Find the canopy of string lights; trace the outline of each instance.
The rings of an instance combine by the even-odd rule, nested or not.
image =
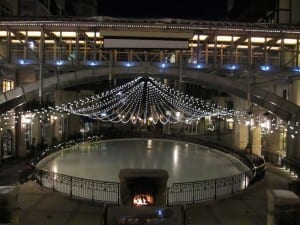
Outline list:
[[[159,123],[163,124],[183,122],[189,124],[207,116],[209,120],[217,119],[235,122],[253,127],[257,125],[271,133],[279,129],[283,128],[287,130],[291,138],[295,138],[300,132],[300,127],[298,122],[284,121],[280,120],[278,124],[273,117],[272,121],[264,116],[255,116],[247,111],[240,111],[223,107],[211,100],[205,100],[188,95],[178,90],[173,89],[153,78],[149,77],[139,77],[122,85],[101,93],[95,95],[56,106],[50,105],[32,109],[22,110],[10,110],[0,115],[0,131],[9,128],[14,128],[20,117],[22,124],[32,124],[39,121],[42,124],[46,124],[59,118],[71,115],[77,115],[97,120],[115,123],[119,123],[148,124],[149,122],[155,124]]]
[[[221,107],[215,103],[202,100],[185,94],[162,84],[153,78],[139,77],[131,81],[120,86],[100,94],[83,99],[58,106],[53,109],[59,112],[65,112],[103,121],[109,121],[115,123],[126,123],[131,122],[134,124],[138,122],[146,123],[149,120],[155,124],[159,122],[163,124],[170,123],[184,122],[196,120],[206,116],[236,116],[237,112],[232,110],[231,111]]]

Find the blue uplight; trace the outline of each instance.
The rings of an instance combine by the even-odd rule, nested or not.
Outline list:
[[[157,213],[161,218],[163,216],[163,212],[162,209],[159,209],[157,212]]]
[[[293,71],[299,73],[300,73],[300,67],[297,67],[293,68]]]
[[[56,65],[60,66],[63,65],[63,61],[62,60],[58,60],[57,62],[56,60]]]
[[[165,62],[164,64],[163,62],[161,65],[161,68],[165,68],[166,66]]]
[[[196,68],[199,69],[204,68],[204,65],[202,64],[197,64]]]
[[[237,69],[236,65],[232,65],[231,64],[230,69],[233,70]]]
[[[25,62],[22,58],[20,61],[20,65],[21,63],[22,65],[26,63]]]
[[[130,62],[126,62],[125,65],[127,67],[132,67],[134,65]]]
[[[227,64],[225,68],[229,70],[237,70],[239,68],[238,65],[234,64],[229,64],[228,66]]]
[[[263,71],[270,71],[271,67],[267,65],[262,65],[264,66],[260,66],[260,69]]]
[[[93,61],[88,64],[91,66],[96,66],[97,64],[97,63]]]

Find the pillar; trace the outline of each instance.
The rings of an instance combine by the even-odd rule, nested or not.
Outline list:
[[[300,106],[300,79],[296,79],[292,81],[292,97],[291,95],[292,99],[291,100],[296,104],[299,106]]]
[[[26,131],[25,133],[26,125],[24,122],[22,124],[21,118],[21,116],[18,120],[18,123],[16,125],[16,134],[14,134],[16,138],[16,147],[17,155],[20,157],[25,157],[28,153],[27,151],[29,150],[27,145],[25,141],[25,137]],[[30,145],[30,142],[29,143]]]
[[[274,163],[279,163],[280,159],[285,155],[284,149],[285,151],[285,145],[284,134],[279,131],[281,130],[275,130],[275,131],[269,134],[268,135],[265,139],[265,147],[266,151],[264,155],[265,155],[266,160],[270,161]]]
[[[40,103],[42,103],[43,95],[43,81],[44,63],[44,56],[45,52],[44,47],[45,49],[44,43],[45,41],[44,30],[42,27],[41,34],[39,48],[38,60],[39,64],[39,99]]]
[[[252,152],[252,153],[256,155],[261,156],[261,127],[257,126],[257,127],[252,128],[251,132],[252,132],[251,138]]]
[[[287,143],[287,156],[288,158],[292,158],[296,160],[300,160],[300,152],[299,148],[300,144],[300,139],[299,135],[293,137],[289,134],[287,134],[287,139],[286,137]]]
[[[163,131],[162,129],[163,134],[171,134],[171,126],[170,128],[171,124],[170,123],[166,123],[168,124],[163,125]]]
[[[208,126],[210,122],[210,118],[208,117],[204,117],[204,118],[200,120],[200,124],[198,128],[199,128],[199,133],[202,134],[206,134],[208,130]]]
[[[172,133],[176,134],[180,134],[183,133],[184,127],[184,123],[180,122],[178,123],[173,124],[172,129]]]
[[[245,149],[248,143],[248,127],[246,125],[242,124],[236,123],[234,127],[234,138],[233,143],[234,141],[234,146],[232,146],[236,149]]]
[[[292,136],[288,131],[286,140],[287,146],[287,156],[288,158],[292,158],[298,160],[300,160],[300,139],[299,135],[300,134]],[[291,99],[296,105],[300,106],[300,79],[296,79],[292,81],[292,88]],[[293,115],[295,116],[292,122],[290,123],[293,124],[293,125],[300,120],[299,118],[300,116],[298,115]]]

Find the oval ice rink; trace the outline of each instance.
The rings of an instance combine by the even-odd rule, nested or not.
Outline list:
[[[55,157],[47,157],[38,164],[38,167],[59,173],[71,176],[97,180],[115,182],[119,182],[119,170],[126,168],[148,168],[163,169],[167,170],[169,174],[168,185],[177,182],[185,182],[212,179],[234,175],[250,169],[237,159],[227,154],[199,145],[191,143],[171,140],[157,139],[115,139],[113,140],[104,141],[93,143],[87,143],[65,149],[55,154]]]

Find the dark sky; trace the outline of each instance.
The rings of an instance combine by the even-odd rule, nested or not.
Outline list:
[[[146,0],[125,0],[121,1],[111,0],[99,0],[99,16],[125,17],[136,18],[176,18],[189,19],[212,20],[226,20],[227,0],[184,0]]]

